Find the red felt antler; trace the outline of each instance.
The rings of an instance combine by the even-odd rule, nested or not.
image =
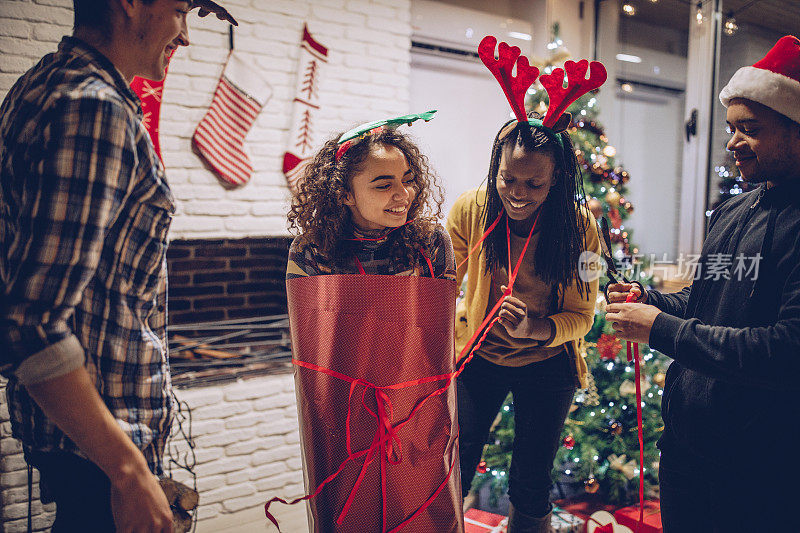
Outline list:
[[[532,85],[539,75],[539,69],[529,65],[528,59],[524,56],[520,57],[521,51],[517,46],[510,46],[505,42],[500,42],[498,49],[498,59],[495,59],[495,48],[498,40],[493,36],[485,36],[479,44],[478,52],[482,61],[499,82],[512,109],[518,121],[523,122],[528,121],[525,109],[524,100],[527,89]],[[512,75],[512,69],[516,63],[516,76]]]
[[[588,60],[584,59],[576,63],[570,60],[566,61],[563,69],[557,68],[550,74],[541,75],[540,81],[549,95],[549,105],[543,124],[548,127],[552,127],[571,104],[583,95],[592,90],[599,88],[607,80],[607,73],[603,64],[597,61],[588,62]],[[563,85],[565,74],[564,70],[566,70],[568,85],[565,89]],[[585,78],[587,69],[591,69],[589,79]]]

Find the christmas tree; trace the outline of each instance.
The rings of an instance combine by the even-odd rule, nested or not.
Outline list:
[[[617,504],[631,503],[638,497],[639,459],[635,389],[634,362],[627,362],[626,347],[613,335],[613,328],[605,319],[605,299],[600,293],[593,328],[585,337],[586,359],[591,372],[589,387],[577,393],[564,427],[561,446],[554,462],[554,479],[561,485],[578,485],[588,493],[601,492],[604,500]],[[624,226],[634,207],[626,198],[630,175],[615,162],[616,150],[610,143],[597,119],[599,111],[595,94],[589,93],[573,103],[568,110],[574,116],[569,131],[582,172],[587,206],[595,217],[605,216],[610,220],[613,254],[618,268],[627,269],[627,277],[634,277],[647,286],[650,280],[644,274],[644,265],[632,261],[638,250],[631,243],[632,232]],[[657,488],[658,451],[655,444],[663,428],[660,412],[660,404],[668,358],[642,345],[640,350],[644,453],[644,480],[650,494]],[[513,400],[509,394],[494,424],[473,484],[474,489],[489,481],[496,497],[507,489],[514,429],[513,418]],[[538,66],[547,73],[569,56],[555,26],[550,46],[551,58]],[[541,86],[531,86],[526,107],[545,114],[548,96]],[[602,288],[608,280],[604,277],[600,280]]]
[[[730,153],[728,153],[724,164],[715,167],[715,171],[719,178],[719,193],[718,197],[711,207],[711,211],[715,209],[723,202],[733,196],[752,190],[757,187],[743,180],[737,169],[732,165],[733,157]]]

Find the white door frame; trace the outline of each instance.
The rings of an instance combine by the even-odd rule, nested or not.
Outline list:
[[[685,117],[687,123],[692,117],[693,111],[696,111],[696,133],[687,141],[684,137],[683,164],[678,241],[678,253],[695,254],[700,252],[706,229],[707,190],[710,177],[710,153],[711,149],[713,111],[716,99],[716,73],[718,72],[722,0],[708,0],[702,4],[705,20],[703,24],[698,24],[695,18],[695,10],[691,11],[689,38]]]

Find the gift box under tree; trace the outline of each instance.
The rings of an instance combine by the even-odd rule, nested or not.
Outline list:
[[[469,509],[465,515],[465,533],[506,533],[507,529],[507,517],[489,512],[476,509]],[[585,524],[584,520],[562,509],[556,507],[553,512],[551,520],[551,527],[550,531],[554,533],[582,533],[585,529]]]
[[[639,533],[663,533],[660,511],[660,500],[648,500],[644,502],[643,525],[638,529]],[[626,525],[635,531],[638,523],[640,510],[638,504],[619,509],[614,512],[614,516],[619,524]]]

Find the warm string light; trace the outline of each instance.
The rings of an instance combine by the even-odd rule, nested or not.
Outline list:
[[[732,12],[730,12],[725,22],[723,27],[723,31],[729,36],[734,35],[739,28],[736,22]]]
[[[622,6],[622,9],[625,14],[629,16],[634,16],[636,13],[636,9],[634,5],[629,1],[625,1]]]
[[[705,19],[705,17],[703,11],[703,6],[702,2],[698,1],[696,6],[695,17],[697,24],[700,25],[704,23]]]

